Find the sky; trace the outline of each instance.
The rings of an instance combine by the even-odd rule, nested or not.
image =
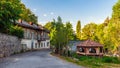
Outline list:
[[[27,8],[31,9],[34,14],[36,14],[37,17],[38,15],[38,23],[42,25],[45,25],[48,21],[52,21],[53,19],[57,19],[58,16],[60,16],[65,24],[66,22],[70,21],[72,23],[74,30],[76,26],[78,20],[82,21],[81,22],[82,27],[87,24],[91,22],[93,22],[97,24],[99,24],[103,22],[104,22],[104,21],[108,16],[111,17],[112,13],[112,6],[118,1],[116,0],[23,0],[21,1],[25,4]]]

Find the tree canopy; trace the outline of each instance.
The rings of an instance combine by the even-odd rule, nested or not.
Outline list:
[[[54,20],[51,22],[46,23],[45,27],[49,29],[51,32],[50,33],[50,37],[51,43],[55,49],[55,52],[61,54],[64,48],[67,48],[66,44],[67,45],[69,41],[74,39],[73,30],[72,24],[70,22],[66,22],[66,24],[63,24],[61,17],[60,16],[57,18],[57,22],[56,20]]]
[[[36,14],[33,14],[31,10],[25,7],[25,5],[20,1],[22,0],[1,0],[0,3],[0,32],[1,32],[9,34],[15,35],[19,37],[23,37],[23,30],[17,26],[14,25],[18,19],[21,19],[28,22],[32,22],[36,24],[37,24],[37,16],[34,15]],[[15,33],[17,34],[14,34]]]
[[[120,0],[118,0],[118,2],[113,6],[113,10],[112,17],[110,20],[108,16],[103,23],[98,25],[99,24],[92,23],[85,25],[82,30],[82,39],[88,39],[88,38],[93,40],[99,42],[104,45],[104,49],[106,50],[107,49],[109,53],[116,54],[120,53],[119,49],[120,47],[120,41],[119,43],[120,39],[120,10],[119,12],[120,4]]]
[[[77,23],[76,30],[76,35],[79,40],[81,39],[81,24],[80,19]]]

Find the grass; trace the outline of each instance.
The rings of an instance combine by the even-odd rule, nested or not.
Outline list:
[[[65,56],[55,55],[55,54],[51,54],[69,62],[71,62],[84,67],[86,67],[86,68],[120,68],[120,58],[117,58],[117,57],[107,57],[107,56],[100,58],[99,57],[78,56],[76,57],[74,56],[75,58],[71,58],[71,57],[65,57]],[[77,59],[76,59],[77,58]]]

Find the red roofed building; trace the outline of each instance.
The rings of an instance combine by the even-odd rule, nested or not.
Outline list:
[[[89,39],[90,40],[87,40],[78,44],[77,47],[77,54],[81,55],[92,56],[103,56],[103,45],[101,45],[101,44],[96,42]]]
[[[45,48],[49,49],[50,47],[50,39],[48,35],[49,35],[50,31],[43,27],[43,26],[36,24],[35,24],[31,22],[29,22],[29,23],[20,19],[18,20],[20,21],[18,21],[14,24],[20,27],[22,27],[22,28],[24,32],[24,36],[21,40],[21,44],[24,50],[25,49],[31,50],[34,49],[47,49]]]

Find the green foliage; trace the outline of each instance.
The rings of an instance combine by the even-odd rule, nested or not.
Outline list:
[[[21,10],[20,6],[21,4],[20,0],[1,0],[0,3],[0,26],[1,30],[0,28],[1,32],[7,33],[8,32],[8,28],[9,28],[11,24],[15,23],[15,19],[16,21],[19,17],[20,19],[20,14],[22,10]]]
[[[105,20],[104,23],[97,25],[93,23],[92,23],[85,25],[83,29],[82,30],[82,39],[86,40],[87,39],[91,39],[100,43],[104,45],[104,49],[108,48],[106,49],[108,49],[108,54],[119,54],[120,56],[120,49],[119,51],[120,44],[119,40],[120,42],[120,10],[119,12],[120,4],[120,0],[118,0],[118,2],[113,6],[113,10],[112,17],[110,20],[108,16]]]
[[[10,32],[11,26],[13,26],[16,21],[16,20],[20,18],[20,14],[22,13],[21,6],[21,1],[19,0],[1,0],[0,3],[0,32],[6,33],[9,34]]]
[[[23,38],[24,32],[21,27],[15,26],[11,26],[9,30],[9,34],[16,36],[20,38]]]
[[[1,0],[0,3],[0,11],[1,9],[0,14],[0,22],[4,23],[4,22],[9,23],[16,22],[14,21],[20,17],[21,10],[22,11],[20,7],[21,3],[20,0]]]
[[[81,40],[81,22],[79,21],[77,22],[76,31],[76,35],[79,40]]]
[[[26,8],[27,7],[23,4],[21,4],[22,14],[21,12],[20,17],[23,21],[24,20],[28,22],[31,22],[35,24],[37,24],[37,19],[38,19],[36,15],[35,17],[35,15],[30,9]]]
[[[69,22],[68,21],[65,25],[65,34],[66,32],[65,36],[68,44],[69,41],[74,39],[73,30],[72,24]]]
[[[87,62],[85,61],[90,62],[105,63],[112,63],[119,64],[120,63],[120,59],[118,57],[114,57],[104,56],[100,58],[99,57],[89,56],[80,56],[76,54],[72,53],[74,54],[72,54],[74,58],[78,59],[79,61],[83,61]]]
[[[112,9],[113,11],[112,15],[112,19],[110,19],[114,22],[120,21],[120,10],[119,12],[120,4],[120,0],[118,0],[118,2],[114,5]]]
[[[44,27],[51,31],[52,29],[52,22],[49,22],[45,24]]]
[[[120,65],[120,58],[116,57],[111,57],[105,56],[101,57],[91,56],[81,56],[73,52],[72,55],[72,57],[66,57],[62,56],[59,58],[61,58],[68,61],[68,62],[72,62],[81,66],[83,66],[87,68],[87,67],[92,68],[109,68],[113,67],[118,68]]]
[[[103,34],[104,41],[103,39],[103,44],[104,44],[107,49],[108,47],[109,52],[114,53],[112,54],[116,54],[120,52],[119,51],[118,49],[120,45],[120,41],[119,43],[120,39],[120,10],[119,12],[120,4],[120,0],[118,0],[118,2],[113,6],[113,10],[112,17],[110,20],[107,24],[108,25],[104,27],[103,30],[104,36]]]
[[[68,22],[65,24],[63,24],[61,17],[58,17],[56,22],[54,19],[52,22],[49,22],[44,26],[51,31],[50,34],[50,39],[51,43],[55,49],[55,52],[60,54],[64,52],[62,51],[66,48],[67,51],[65,52],[68,52],[67,46],[66,46],[68,42],[68,41],[73,40],[74,36],[73,35],[73,31],[72,26],[70,22]]]
[[[95,36],[97,25],[95,23],[92,23],[85,25],[83,29],[82,30],[82,39],[95,39],[96,37]]]

